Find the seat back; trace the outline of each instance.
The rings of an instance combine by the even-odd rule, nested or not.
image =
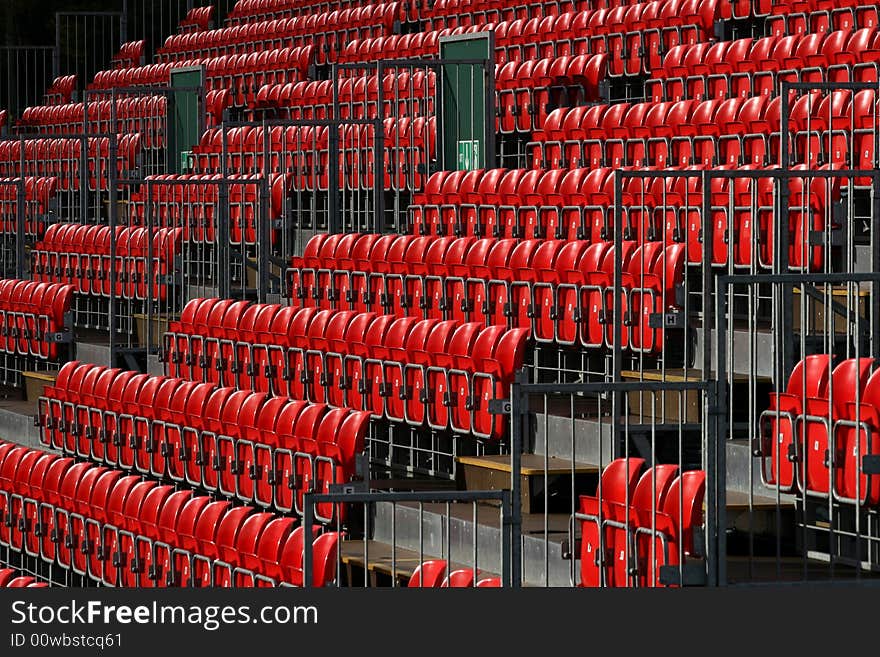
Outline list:
[[[413,573],[408,583],[408,588],[434,588],[439,587],[446,574],[447,564],[445,560],[427,560],[418,565]]]

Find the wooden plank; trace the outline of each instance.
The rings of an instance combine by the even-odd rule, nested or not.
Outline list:
[[[870,290],[864,289],[859,286],[856,291],[851,291],[849,287],[845,286],[831,286],[831,297],[842,297],[851,296],[855,294],[860,297],[870,297]],[[823,296],[827,294],[827,286],[820,284],[815,286]],[[800,295],[801,291],[800,287],[795,286],[793,289],[793,294]]]
[[[728,490],[726,496],[727,508],[734,510],[748,510],[749,506],[749,497],[747,493],[739,491],[732,491]],[[775,497],[752,494],[752,508],[762,510],[775,509],[777,505]],[[779,504],[781,508],[793,508],[794,502],[784,496],[780,500]]]
[[[456,459],[462,465],[484,468],[507,473],[511,473],[510,455],[493,455],[489,456],[461,456]],[[544,456],[535,454],[523,454],[521,458],[521,476],[536,476],[544,474]],[[571,474],[572,466],[570,461],[555,457],[547,457],[548,474],[557,475]],[[576,474],[590,474],[600,472],[596,465],[576,462],[573,469]]]
[[[372,574],[381,574],[391,577],[395,575],[400,585],[405,585],[421,562],[441,558],[424,553],[420,558],[419,552],[397,547],[396,553],[396,570],[392,570],[392,545],[374,541],[367,541],[368,561],[365,569]],[[360,540],[342,541],[341,560],[343,565],[361,568],[365,567],[363,555],[364,551],[364,542]],[[471,568],[470,564],[464,564],[453,561],[449,565],[450,569]],[[480,579],[497,576],[497,574],[480,569],[479,574]],[[348,583],[360,584],[356,580]]]
[[[367,541],[367,557],[369,561],[366,565],[367,572],[375,572],[392,576],[392,545],[373,541]],[[414,570],[420,563],[418,553],[401,548],[396,550],[396,577],[400,580],[408,580]],[[348,566],[365,567],[364,558],[364,541],[344,541],[342,545],[341,562]],[[432,558],[426,555],[425,560]]]
[[[671,368],[664,371],[658,370],[647,370],[642,372],[627,370],[621,371],[621,377],[626,381],[647,381],[685,383],[683,382],[699,383],[703,382],[703,370],[694,368]],[[736,374],[733,381],[748,381],[749,377],[745,374]],[[763,377],[758,377],[759,381]]]
[[[22,377],[43,381],[52,382],[56,381],[59,371],[60,370],[53,370],[49,371],[22,371]]]

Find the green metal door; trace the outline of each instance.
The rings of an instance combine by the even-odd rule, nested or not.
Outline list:
[[[441,38],[439,46],[442,64],[442,113],[441,120],[442,142],[442,168],[464,170],[493,167],[495,158],[494,83],[494,32],[460,35]],[[461,59],[461,64],[450,63]]]
[[[169,150],[170,160],[169,164],[176,173],[182,173],[189,169],[189,156],[194,146],[199,143],[204,127],[204,110],[202,100],[204,80],[204,68],[200,66],[171,69],[169,84],[173,90],[168,97],[168,115],[170,119]]]

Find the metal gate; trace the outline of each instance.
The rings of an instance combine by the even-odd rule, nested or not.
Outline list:
[[[731,526],[731,580],[736,582],[769,581],[816,581],[875,577],[879,571],[880,537],[877,509],[877,402],[875,395],[880,376],[874,376],[880,354],[878,343],[878,289],[880,273],[837,273],[721,276],[717,281],[717,334],[714,340],[718,377],[727,394],[729,413],[727,443],[732,462],[730,483],[746,498]]]
[[[417,567],[428,562],[445,562],[441,566],[451,580],[462,576],[471,583],[446,584],[450,586],[477,586],[481,580],[496,579],[496,586],[516,586],[511,561],[518,539],[514,513],[511,508],[509,491],[370,492],[343,484],[343,490],[329,493],[307,493],[304,497],[304,541],[303,582],[306,587],[313,586],[314,572],[334,571],[336,586],[375,586],[381,584],[376,576],[375,562],[381,562],[391,588],[406,584]],[[324,529],[341,537],[331,554],[320,555],[313,540],[320,529],[314,522],[323,514],[336,520]],[[355,574],[357,569],[364,571],[362,580]]]
[[[511,480],[512,521],[522,520],[522,554],[514,554],[512,582],[532,582],[542,586],[625,587],[725,585],[725,543],[726,509],[724,423],[714,382],[672,381],[613,383],[541,384],[519,382],[513,386],[509,408],[511,415],[511,472],[524,474]],[[523,489],[526,471],[533,472],[528,491]]]
[[[104,68],[126,40],[122,12],[55,12],[55,54],[57,58],[56,71],[76,75],[79,88],[84,89],[92,80],[96,73]]]
[[[0,73],[3,81],[0,85],[0,110],[6,110],[14,117],[19,118],[25,108],[42,104],[44,94],[54,78],[58,75],[55,58],[55,48],[51,46],[8,46],[0,46]]]

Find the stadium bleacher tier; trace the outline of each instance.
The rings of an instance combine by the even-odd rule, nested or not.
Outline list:
[[[576,383],[618,380],[622,359],[645,373],[692,372],[677,360],[679,317],[709,310],[691,305],[715,274],[826,274],[834,271],[864,198],[876,191],[878,108],[880,6],[857,0],[606,0],[390,2],[239,0],[225,18],[213,6],[192,8],[153,54],[145,40],[127,41],[90,81],[62,74],[46,90],[43,105],[25,108],[0,143],[0,231],[11,240],[21,231],[29,261],[0,282],[0,355],[7,370],[58,369],[36,404],[41,450],[0,441],[0,542],[10,559],[0,571],[0,587],[43,587],[49,565],[95,586],[303,586],[304,550],[312,555],[314,586],[339,585],[342,546],[357,531],[352,510],[331,501],[314,504],[314,544],[305,545],[306,496],[369,479],[359,460],[379,434],[431,437],[473,445],[477,453],[509,454],[512,418],[493,407],[510,397],[519,372],[558,356],[556,376],[577,358]],[[575,480],[575,428],[571,433],[571,506],[565,510],[573,586],[675,586],[668,572],[706,563],[707,508],[718,503],[706,443],[694,450],[679,414],[677,450],[638,455],[617,443],[611,458],[599,449],[593,481]],[[749,388],[764,491],[860,509],[880,505],[880,477],[863,460],[880,451],[880,374],[869,357],[842,358],[837,342],[809,345],[769,396]],[[505,165],[444,170],[439,45],[445,37],[493,32],[494,127]],[[139,308],[168,320],[158,343],[160,375],[76,360],[50,335],[94,326],[94,313],[107,314]],[[169,80],[172,69],[204,67],[201,130],[184,169],[145,167],[173,161]],[[220,243],[252,258],[270,257],[274,304],[242,273],[228,299],[195,263]],[[386,195],[401,230],[382,233],[384,215],[367,230],[334,231],[314,218],[334,193],[361,200]],[[421,553],[408,574],[409,587],[499,587],[498,572]],[[578,417],[607,418],[601,399]],[[379,69],[374,63],[402,59],[419,62]],[[118,195],[110,180],[127,180],[127,193]]]

